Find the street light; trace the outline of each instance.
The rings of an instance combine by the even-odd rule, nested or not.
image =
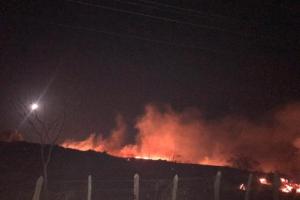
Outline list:
[[[31,111],[34,111],[38,109],[39,107],[38,103],[32,103],[30,107]]]

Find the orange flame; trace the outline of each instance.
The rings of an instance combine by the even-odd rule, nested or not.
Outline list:
[[[103,145],[100,145],[96,142],[97,138],[95,134],[91,134],[89,137],[84,140],[80,141],[70,140],[65,140],[64,143],[61,144],[61,146],[66,148],[75,149],[82,151],[94,150],[95,151],[100,152],[104,151],[104,149]]]
[[[294,183],[289,181],[288,179],[284,178],[280,178],[281,184],[280,191],[284,192],[285,193],[290,193],[294,191],[297,193],[300,193],[300,184]]]
[[[271,184],[266,178],[262,177],[260,178],[259,179],[260,184],[265,185],[271,185]]]
[[[294,191],[296,192],[294,193],[300,194],[300,184],[292,182],[291,182],[286,178],[282,178],[282,177],[280,178],[281,184],[279,190],[284,193],[290,193]],[[264,177],[262,177],[258,179],[258,180],[261,185],[266,185],[271,186],[272,184]],[[245,185],[242,183],[239,187],[240,190],[245,191],[246,189]]]
[[[141,159],[157,159],[180,162],[222,166],[232,164],[229,160],[237,153],[260,163],[260,169],[271,171],[285,171],[291,170],[291,166],[299,166],[300,160],[297,156],[291,159],[289,155],[294,155],[295,148],[300,151],[300,138],[297,133],[299,133],[300,104],[291,104],[273,114],[276,121],[275,125],[261,123],[258,125],[246,119],[239,119],[232,117],[228,117],[215,121],[208,121],[202,118],[201,114],[198,110],[194,109],[185,110],[181,112],[174,111],[170,106],[162,109],[157,108],[157,106],[149,105],[145,107],[145,113],[138,118],[135,125],[137,132],[135,139],[134,144],[128,144],[126,129],[126,125],[123,121],[122,117],[118,116],[116,128],[110,133],[108,137],[104,137],[99,134],[93,134],[81,141],[71,140],[66,140],[61,144],[63,147],[81,150],[93,150],[101,152],[105,151],[113,155],[123,157],[133,157]],[[292,162],[277,162],[278,158]],[[244,159],[237,162],[241,161],[248,166]],[[282,132],[287,133],[282,138]],[[279,148],[272,148],[275,146]]]
[[[280,191],[284,192],[285,193],[290,193],[294,191],[296,192],[294,193],[300,193],[300,185],[295,183],[286,183],[288,184],[284,184],[280,187]]]
[[[224,157],[217,151],[211,151],[211,146],[205,130],[203,123],[197,119],[189,116],[185,113],[181,114],[170,110],[164,113],[158,111],[156,107],[147,105],[145,115],[139,118],[135,126],[138,131],[135,144],[124,145],[124,141],[126,129],[125,124],[120,117],[117,120],[117,128],[113,130],[113,131],[108,138],[102,138],[101,135],[96,136],[95,134],[90,135],[89,137],[82,141],[68,140],[61,144],[63,147],[81,150],[87,150],[92,149],[96,151],[106,151],[113,155],[121,157],[134,157],[140,159],[166,160],[171,161],[202,164],[217,165],[221,166],[227,164],[226,157]],[[197,149],[201,147],[203,151]]]

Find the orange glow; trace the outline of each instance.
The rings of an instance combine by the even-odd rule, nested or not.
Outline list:
[[[168,158],[166,158],[158,156],[135,156],[134,158],[138,159],[153,160],[168,160]]]
[[[269,183],[268,180],[266,178],[262,177],[263,178],[259,178],[259,180],[260,184],[265,185],[271,185],[270,181]]]
[[[280,178],[281,183],[283,184],[288,183],[288,179],[284,178]]]
[[[289,184],[285,184],[280,187],[280,191],[285,192],[283,193],[288,193],[292,192],[293,188],[293,186]]]
[[[105,151],[112,155],[121,157],[130,158],[132,157],[142,159],[163,160],[188,163],[203,164],[223,166],[227,164],[226,159],[218,150],[212,150],[210,142],[203,123],[194,117],[190,117],[188,113],[176,113],[170,109],[165,112],[161,112],[154,106],[146,106],[145,114],[138,119],[135,125],[135,127],[138,131],[134,144],[126,144],[125,140],[126,132],[126,127],[120,116],[117,120],[117,126],[112,132],[109,137],[104,138],[100,135],[93,134],[81,141],[69,140],[64,141],[60,146],[81,150],[87,150],[91,149],[100,152]]]
[[[282,178],[281,176],[280,180],[281,184],[279,190],[284,193],[290,193],[294,191],[297,193],[300,193],[300,185],[296,183],[291,182],[286,178]],[[259,178],[259,180],[260,184],[265,185],[271,185],[273,184],[269,182],[266,178],[262,177],[263,178]]]
[[[95,151],[102,152],[104,149],[102,145],[97,144],[95,140],[96,140],[96,136],[95,134],[91,134],[89,137],[84,140],[80,141],[69,140],[63,141],[65,142],[61,144],[62,147],[79,150],[82,151],[94,150]]]
[[[288,193],[295,192],[295,193],[300,194],[300,184],[294,183],[295,182],[291,182],[286,178],[280,178],[281,184],[279,190],[284,193]],[[258,179],[260,184],[265,185],[272,186],[272,183],[268,182],[269,181],[265,178],[263,177]],[[245,191],[246,189],[245,184],[242,183],[239,187],[240,190]]]
[[[222,166],[226,165],[227,162],[225,160],[219,159],[210,159],[209,157],[205,157],[205,158],[199,161],[198,160],[198,164],[207,165],[218,166]]]
[[[280,178],[281,182],[280,191],[284,192],[285,193],[290,193],[294,191],[297,193],[300,193],[300,184],[294,183],[295,182],[290,182],[288,179],[284,178]]]
[[[92,150],[100,152],[104,151],[112,155],[127,158],[163,160],[185,163],[190,163],[221,166],[230,166],[241,167],[245,166],[252,170],[275,171],[280,171],[290,175],[290,166],[299,166],[300,161],[299,157],[290,158],[289,156],[295,149],[300,150],[299,124],[300,114],[300,103],[290,104],[275,111],[272,118],[276,119],[276,123],[270,123],[264,124],[264,122],[257,124],[248,119],[231,116],[216,120],[206,120],[199,110],[193,108],[185,109],[179,112],[167,105],[162,108],[151,104],[146,106],[144,112],[137,119],[134,125],[136,132],[134,140],[132,140],[133,133],[128,132],[126,125],[121,116],[117,116],[116,126],[110,133],[104,134],[92,134],[88,137],[80,141],[69,139],[62,142],[61,146],[85,151]],[[261,178],[260,183],[266,185],[272,185],[266,178]],[[278,160],[289,160],[293,163],[285,162],[278,162]],[[284,185],[286,180],[281,180]],[[285,133],[284,138],[281,133]],[[244,161],[251,161],[248,163]]]

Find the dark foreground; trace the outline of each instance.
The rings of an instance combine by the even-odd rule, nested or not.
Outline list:
[[[245,193],[239,189],[239,184],[247,182],[248,172],[226,167],[218,167],[175,163],[163,161],[155,161],[117,158],[104,153],[88,152],[82,152],[59,147],[55,147],[53,154],[52,160],[49,166],[49,192],[51,199],[72,200],[82,200],[87,198],[87,179],[88,175],[92,175],[92,199],[119,200],[128,200],[133,199],[133,175],[137,172],[140,176],[140,200],[166,200],[171,199],[172,183],[172,178],[177,173],[179,177],[177,196],[177,200],[201,200],[199,199],[212,200],[214,197],[213,188],[215,176],[218,170],[222,172],[220,200],[243,200]],[[0,142],[0,200],[26,200],[32,199],[36,180],[41,174],[41,166],[39,145],[25,142],[9,143]],[[272,188],[258,184],[257,178],[262,174],[256,173],[254,177],[250,199],[257,200],[264,200],[273,199]],[[287,194],[280,193],[280,200],[291,199],[300,199],[295,193]]]

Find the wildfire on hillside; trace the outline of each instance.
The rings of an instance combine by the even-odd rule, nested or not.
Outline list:
[[[136,130],[134,143],[129,143],[128,138],[133,136],[128,133],[127,125],[122,117],[118,116],[116,120],[116,127],[108,134],[91,134],[86,138],[79,141],[75,139],[68,139],[59,144],[66,148],[71,148],[84,151],[91,150],[108,153],[115,156],[127,158],[162,160],[209,165],[228,166],[228,165],[242,169],[261,170],[266,172],[275,171],[283,172],[290,175],[299,168],[300,164],[300,139],[299,135],[300,103],[290,104],[272,113],[272,117],[259,123],[255,123],[249,120],[230,116],[216,121],[207,120],[203,118],[200,111],[196,109],[188,109],[180,112],[174,111],[169,105],[165,108],[159,108],[154,105],[149,105],[145,107],[145,111],[136,121],[134,127]],[[267,183],[267,180],[262,179],[262,184]],[[285,184],[287,187],[290,183]]]

